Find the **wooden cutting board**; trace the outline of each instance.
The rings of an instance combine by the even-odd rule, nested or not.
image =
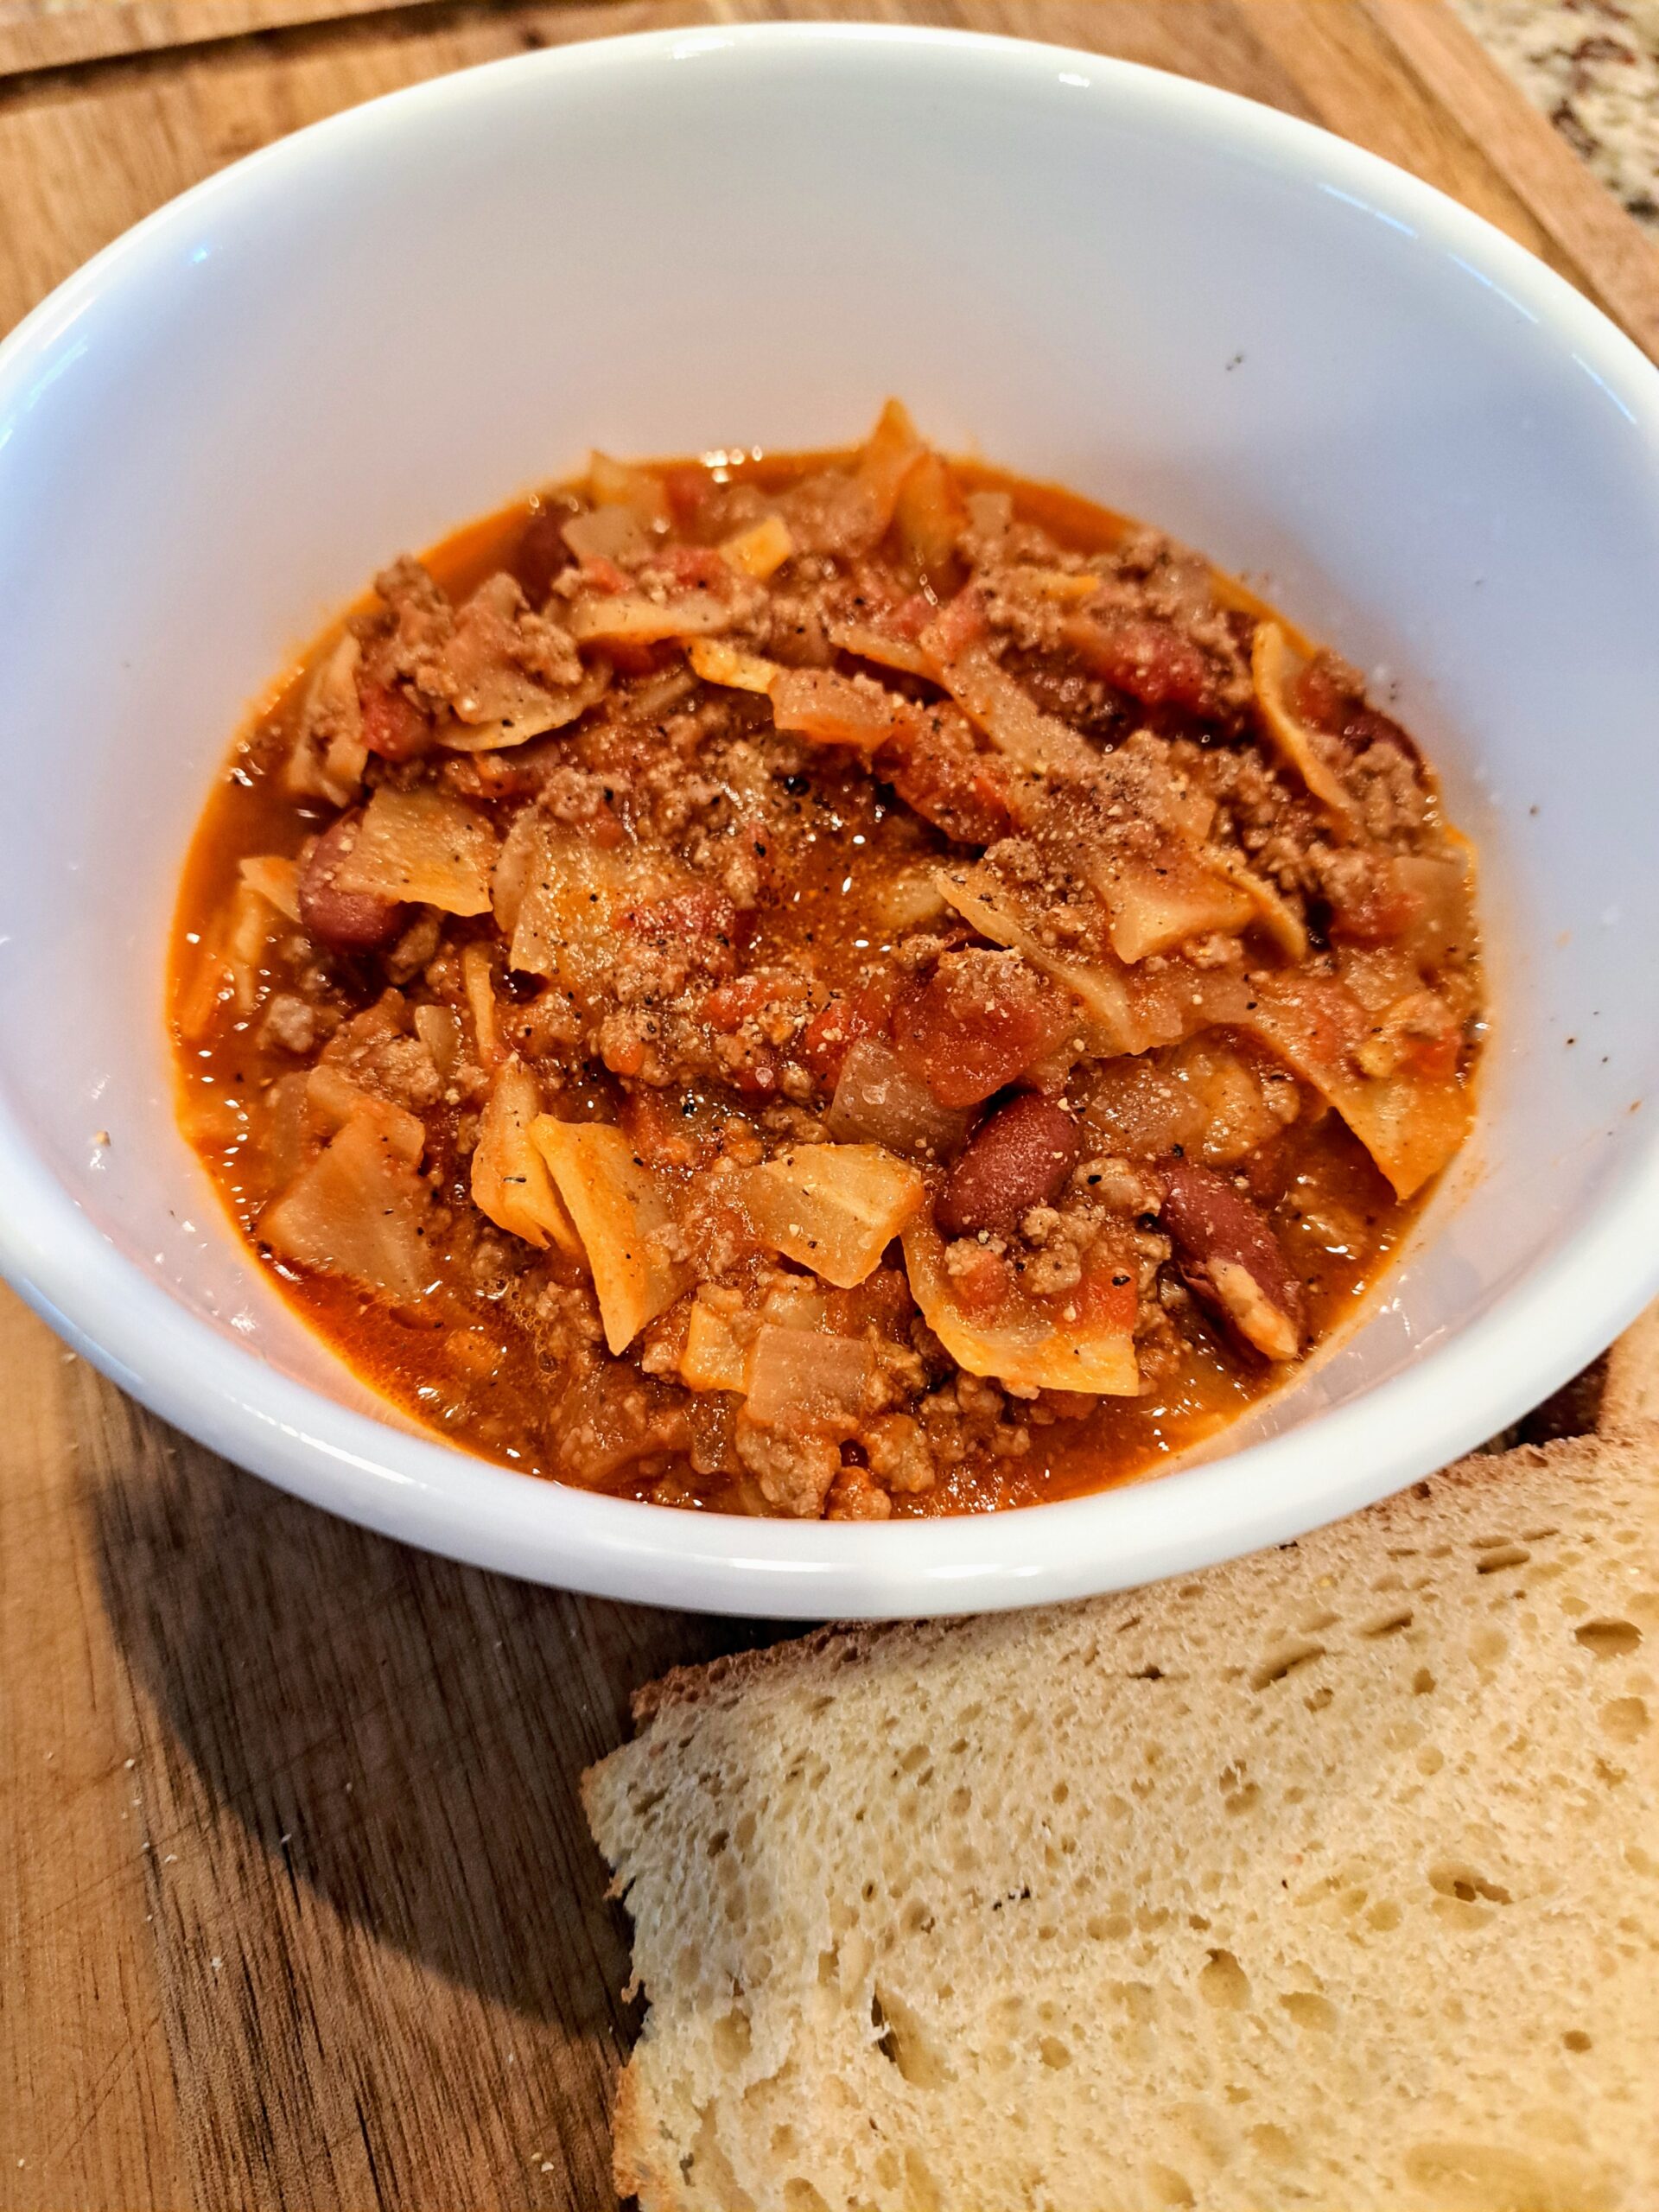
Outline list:
[[[340,1524],[237,1471],[138,1409],[0,1295],[0,2205],[27,2212],[242,2212],[608,2206],[608,2099],[637,2018],[622,1999],[627,1941],[576,1803],[577,1774],[625,1732],[628,1691],[664,1667],[758,1639],[758,1628],[575,1599],[443,1564]],[[0,0],[0,330],[120,229],[208,172],[307,121],[416,79],[535,47],[666,23],[808,12],[964,24],[1085,46],[1205,79],[1326,124],[1457,194],[1555,265],[1659,355],[1659,256],[1435,0],[877,0],[859,8],[716,0],[593,7],[379,4],[379,0]]]

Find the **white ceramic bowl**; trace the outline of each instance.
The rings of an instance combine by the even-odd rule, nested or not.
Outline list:
[[[233,1459],[333,1510],[452,1556],[572,1587],[685,1605],[795,1616],[945,1611],[1062,1597],[1159,1577],[1296,1534],[1390,1491],[1515,1417],[1602,1346],[1659,1283],[1654,963],[1659,943],[1659,374],[1577,294],[1487,226],[1397,171],[1296,121],[1185,81],[1055,48],[918,31],[767,25],[585,44],[441,80],[308,130],[215,178],[143,223],[46,302],[0,352],[0,1253],[24,1295],[129,1391]],[[249,699],[381,560],[575,464],[590,442],[625,453],[847,442],[894,390],[935,436],[1151,518],[1269,587],[1294,617],[1369,669],[1385,667],[1480,849],[1496,1019],[1475,1151],[1376,1313],[1319,1372],[1232,1435],[1230,1456],[1125,1491],[997,1517],[873,1528],[694,1517],[522,1478],[413,1433],[342,1370],[251,1267],[175,1125],[162,1010],[162,953],[180,860],[213,772]]]

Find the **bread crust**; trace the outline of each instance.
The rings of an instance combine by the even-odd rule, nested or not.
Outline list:
[[[727,1655],[697,1666],[674,1669],[634,1692],[630,1705],[637,1732],[643,1733],[675,1714],[695,1712],[712,1702],[733,1705],[753,1685],[830,1668],[866,1664],[887,1647],[913,1656],[970,1622],[1019,1616],[964,1615],[927,1619],[827,1623],[797,1638]],[[1522,1445],[1503,1453],[1474,1453],[1331,1528],[1365,1524],[1382,1534],[1432,1518],[1440,1497],[1486,1491],[1511,1501],[1516,1482],[1583,1447],[1581,1439],[1568,1439],[1545,1445]],[[1109,1604],[1133,1594],[1122,1592],[1071,1601],[1069,1609]],[[1625,1438],[1644,1423],[1617,1419],[1608,1431],[1608,1441]],[[588,1784],[603,1761],[582,1776],[584,1809],[588,1808]],[[1652,1357],[1659,1370],[1659,1326],[1655,1326]],[[1305,1538],[1277,1547],[1281,1551],[1295,1550]]]

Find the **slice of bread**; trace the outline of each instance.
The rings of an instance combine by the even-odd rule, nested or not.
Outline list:
[[[615,2177],[650,2212],[1656,2212],[1659,2180],[1659,1430],[1475,1459],[1346,1523],[1181,1581],[1039,1613],[835,1631],[668,1677],[637,1701],[641,1733],[587,1777],[588,1815],[636,1923],[635,1972],[652,2008],[618,2097]]]

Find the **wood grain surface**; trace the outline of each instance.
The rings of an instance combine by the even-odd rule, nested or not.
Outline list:
[[[54,69],[123,54],[156,52],[264,31],[435,3],[435,0],[0,0],[0,77],[22,72]]]
[[[629,1690],[665,1666],[759,1639],[765,1628],[604,1605],[527,1587],[422,1557],[281,1497],[143,1414],[0,1294],[0,2205],[21,2212],[493,2211],[495,2207],[607,2207],[609,2090],[630,2033],[626,1936],[575,1798],[579,1769],[622,1735]],[[378,5],[378,0],[0,0],[0,329],[137,216],[218,167],[304,123],[402,84],[529,48],[657,24],[802,12],[968,23],[1117,53],[1224,85],[1340,130],[1459,196],[1553,264],[1659,354],[1659,257],[1434,0],[922,0],[799,9],[754,0],[642,5]]]

